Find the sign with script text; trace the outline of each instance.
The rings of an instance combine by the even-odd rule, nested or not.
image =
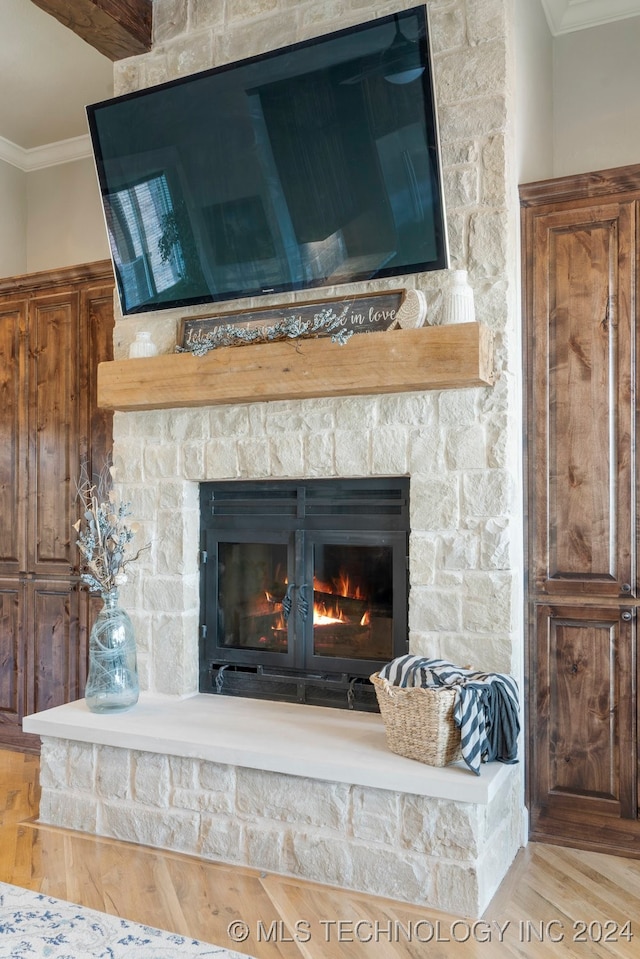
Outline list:
[[[271,330],[290,329],[296,325],[303,327],[326,315],[334,317],[334,323],[327,324],[326,331],[321,324],[314,335],[327,336],[336,331],[336,325],[347,334],[385,331],[396,325],[398,314],[406,296],[407,290],[396,290],[358,296],[297,303],[259,310],[239,311],[200,318],[182,318],[179,342],[182,351],[198,350],[217,338],[221,327],[235,327],[247,329],[263,328]],[[277,336],[264,336],[266,341]],[[239,337],[236,345],[243,345]]]

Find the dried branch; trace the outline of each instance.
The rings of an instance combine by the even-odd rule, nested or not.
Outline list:
[[[107,593],[126,582],[125,568],[137,559],[143,551],[149,548],[151,544],[146,544],[134,554],[130,552],[130,544],[139,528],[137,524],[128,525],[123,521],[131,514],[130,503],[119,502],[111,485],[114,473],[113,466],[106,466],[95,483],[90,479],[85,462],[82,466],[77,488],[77,497],[81,505],[82,517],[72,526],[79,535],[76,543],[83,560],[84,570],[79,578],[94,592]]]

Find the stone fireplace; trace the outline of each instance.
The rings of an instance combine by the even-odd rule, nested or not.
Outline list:
[[[389,753],[379,715],[198,694],[200,612],[200,483],[406,477],[409,485],[408,635],[410,651],[522,677],[520,442],[516,232],[517,198],[509,178],[513,145],[512,4],[507,0],[430,0],[430,12],[452,265],[469,269],[479,321],[494,331],[498,377],[495,386],[254,402],[249,399],[191,409],[179,407],[114,413],[114,456],[120,487],[152,548],[137,561],[120,596],[135,624],[143,695],[137,710],[115,718],[94,717],[80,702],[25,721],[25,728],[43,736],[41,816],[45,821],[370,892],[469,915],[483,912],[524,838],[522,767],[491,764],[477,778],[464,768],[433,769]],[[226,5],[154,0],[155,42],[151,54],[116,64],[116,92],[124,92],[390,11],[385,0],[349,0],[340,6],[310,2],[230,0]],[[124,358],[137,330],[150,329],[161,353],[173,353],[181,313],[118,320],[114,341],[116,356]],[[439,323],[445,275],[438,273],[405,277],[403,284],[425,293],[429,323]],[[327,290],[327,296],[398,287],[396,279]]]
[[[380,716],[368,712],[197,694],[199,646],[199,487],[217,474],[219,478],[408,475],[410,511],[409,560],[409,632],[411,650],[505,672],[510,667],[511,575],[506,568],[507,524],[497,519],[494,508],[507,509],[513,495],[507,470],[495,467],[485,472],[470,464],[444,471],[444,424],[456,434],[476,427],[490,432],[496,395],[491,389],[469,390],[210,408],[115,414],[116,465],[151,548],[131,569],[130,583],[120,592],[136,626],[142,684],[148,691],[132,712],[109,717],[91,715],[81,701],[25,720],[26,728],[43,736],[41,818],[46,822],[410,901],[457,913],[481,915],[523,840],[522,767],[490,764],[478,778],[460,764],[438,770],[389,753]],[[457,532],[462,515],[467,534]]]

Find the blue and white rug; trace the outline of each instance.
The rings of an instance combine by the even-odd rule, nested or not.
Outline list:
[[[0,959],[211,959],[251,959],[239,953],[192,939],[131,922],[11,885],[0,882]]]

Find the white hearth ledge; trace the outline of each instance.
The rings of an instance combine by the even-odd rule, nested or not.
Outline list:
[[[509,765],[488,762],[477,777],[462,762],[442,768],[429,766],[396,755],[388,749],[380,715],[313,706],[201,694],[181,698],[143,692],[137,705],[127,712],[100,715],[89,711],[84,699],[24,717],[23,730],[39,736],[191,758],[333,782],[365,786],[428,797],[478,804],[489,804],[509,775]]]

